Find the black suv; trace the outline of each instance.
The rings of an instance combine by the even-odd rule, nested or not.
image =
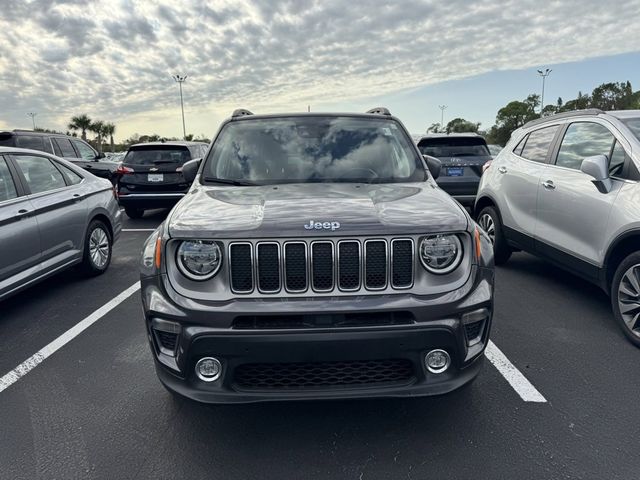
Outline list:
[[[126,214],[131,218],[141,218],[147,209],[171,207],[186,194],[190,186],[191,182],[186,181],[182,173],[182,167],[185,162],[205,156],[208,147],[207,143],[179,141],[153,142],[132,145],[129,149],[118,170],[119,177],[117,186],[117,190],[120,203],[125,209]]]
[[[431,134],[422,137],[417,144],[422,154],[437,158],[442,162],[442,172],[437,182],[440,187],[464,205],[472,206],[475,200],[480,179],[483,172],[483,167],[492,157],[485,140],[482,136],[472,133],[456,134]]]
[[[480,370],[490,330],[493,307],[493,255],[490,240],[456,201],[435,185],[440,163],[431,157],[423,159],[401,122],[382,107],[363,114],[303,114],[255,115],[240,109],[224,123],[204,160],[192,160],[183,166],[184,179],[193,181],[193,187],[145,243],[140,264],[145,324],[160,381],[171,391],[202,402],[226,403],[323,398],[411,397],[446,393],[471,381]]]
[[[67,135],[26,130],[0,131],[0,146],[15,147],[41,151],[52,154],[70,161],[79,167],[99,177],[108,179],[115,184],[118,163],[105,158],[104,154],[100,154],[87,143],[81,139]]]

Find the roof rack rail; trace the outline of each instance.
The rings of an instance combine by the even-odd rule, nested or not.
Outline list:
[[[570,117],[588,115],[593,115],[593,116],[605,113],[603,110],[595,108],[588,108],[590,109],[575,110],[556,114],[532,120],[524,124],[522,128],[527,128],[538,124],[547,122],[551,120],[561,119]]]
[[[250,111],[246,109],[235,109],[232,114],[232,118],[235,118],[240,117],[253,115],[254,114]]]
[[[366,112],[368,114],[382,115],[391,116],[390,112],[387,108],[383,107],[377,107],[372,109],[371,109]]]

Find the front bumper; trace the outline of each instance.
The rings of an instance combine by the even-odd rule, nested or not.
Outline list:
[[[306,298],[240,299],[215,305],[189,300],[176,294],[162,275],[142,279],[142,297],[148,335],[160,381],[169,389],[197,401],[211,403],[244,403],[265,401],[389,397],[409,397],[443,394],[458,388],[476,378],[483,361],[483,352],[489,337],[493,304],[493,269],[474,267],[472,275],[462,288],[441,295],[419,296],[408,294],[377,295],[331,298]],[[323,364],[389,360],[393,359],[411,366],[411,374],[401,380],[385,383],[374,382],[355,385],[327,385],[320,387],[272,388],[254,387],[238,381],[239,367],[260,364]],[[327,315],[354,312],[377,314],[381,312],[405,312],[415,320],[410,324],[393,325],[272,329],[233,329],[235,319],[247,315],[255,316]],[[222,374],[219,380],[208,383],[198,379],[193,368],[197,360],[206,356],[216,357],[222,364]],[[167,354],[166,349],[161,350],[154,326],[159,322],[169,322],[180,327],[174,355]],[[451,366],[443,373],[435,374],[428,372],[424,364],[424,357],[431,349],[445,349],[451,357]],[[473,311],[486,313],[480,338],[470,347],[463,318]]]

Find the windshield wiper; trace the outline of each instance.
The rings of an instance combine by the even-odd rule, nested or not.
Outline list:
[[[206,182],[218,183],[219,184],[239,186],[258,186],[259,184],[248,181],[237,180],[229,179],[224,179],[213,177],[203,177]]]

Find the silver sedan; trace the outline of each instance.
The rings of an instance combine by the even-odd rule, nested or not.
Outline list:
[[[38,151],[16,148],[0,148],[0,300],[49,276],[69,267],[78,266],[86,275],[98,275],[105,272],[110,264],[113,244],[118,237],[122,227],[121,213],[110,182],[95,176],[58,157]]]

